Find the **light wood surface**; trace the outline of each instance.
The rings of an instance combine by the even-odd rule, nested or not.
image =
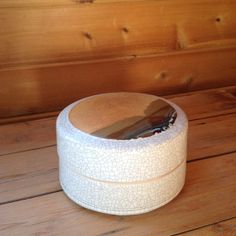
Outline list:
[[[0,160],[0,236],[52,235],[85,236],[141,236],[145,235],[166,236],[174,235],[199,236],[236,236],[236,77],[236,0],[230,0],[96,0],[0,0],[0,125]],[[59,110],[81,98],[100,93],[118,91],[144,92],[157,95],[163,95],[175,102],[186,112],[189,118],[189,139],[187,173],[187,179],[183,190],[178,197],[164,207],[144,215],[125,217],[111,216],[90,211],[76,205],[63,194],[58,179],[58,159],[56,151],[55,120]]]
[[[236,235],[236,218],[232,218],[234,219],[225,220],[208,226],[204,227],[191,231],[185,233],[177,234],[180,236],[232,236]]]
[[[11,1],[2,0],[0,4],[0,84],[1,82],[0,95],[5,98],[0,100],[0,118],[39,113],[57,111],[79,98],[103,92],[124,91],[147,92],[162,95],[231,85],[235,83],[236,63],[236,2],[232,0],[215,0],[213,4],[212,0],[149,0],[60,0],[56,1],[36,0]]]
[[[30,116],[19,118],[19,117],[14,120],[12,118],[3,120],[4,123],[11,122],[17,122],[19,123],[8,124],[0,126],[0,155],[22,151],[44,147],[54,145],[55,143],[55,113],[51,114],[45,113],[44,117],[51,116],[53,117],[41,119],[40,115],[34,116]],[[234,95],[236,90],[236,86],[208,90],[197,92],[192,92],[173,96],[167,96],[167,98],[181,107],[186,113],[190,121],[205,118],[212,117],[224,114],[225,115],[236,112],[236,99]],[[205,128],[206,125],[202,124],[201,125],[204,129],[200,129],[201,137],[203,137]],[[198,120],[194,123],[196,126],[195,130],[198,130]],[[214,132],[215,128],[212,128],[212,132]],[[219,119],[217,123],[221,122]]]
[[[76,205],[67,198],[61,190],[58,180],[58,160],[56,152],[54,128],[55,122],[55,117],[33,120],[25,122],[7,124],[0,127],[0,133],[7,139],[1,138],[0,149],[7,153],[0,157],[0,235],[67,235],[123,235],[158,235],[163,236],[187,232],[191,235],[226,235],[229,231],[233,236],[236,231],[232,222],[227,223],[226,220],[236,216],[236,152],[235,148],[236,136],[235,87],[229,87],[185,94],[175,96],[171,95],[169,98],[184,108],[189,116],[190,120],[188,160],[187,169],[187,180],[183,190],[177,198],[165,206],[157,210],[143,215],[128,217],[111,216],[90,211]],[[217,234],[211,227],[221,227],[222,234]],[[226,223],[222,225],[221,221],[225,221]]]
[[[0,155],[11,153],[18,152],[26,150],[35,149],[48,146],[55,145],[56,141],[55,127],[56,125],[56,117],[33,120],[31,121],[27,121],[5,125],[0,125]]]
[[[35,121],[35,116],[22,117],[26,121],[10,124],[0,126],[0,155],[22,151],[55,145],[55,117],[41,119],[40,115]],[[192,92],[185,94],[181,94],[177,96],[168,96],[166,97],[181,107],[186,113],[190,121],[205,118],[218,116],[223,114],[226,115],[236,112],[236,100],[234,94],[236,90],[235,86],[217,89],[213,89],[199,92]],[[199,126],[199,121],[195,121],[196,128],[193,128],[198,132],[198,126],[205,128],[200,129],[202,134],[200,139],[204,139],[205,129],[206,125],[208,125],[208,121],[213,121],[206,119],[207,123],[205,126],[202,121]],[[212,127],[211,133],[217,131],[221,129],[220,127]],[[221,120],[217,118],[217,122],[213,124],[221,124]],[[13,122],[7,119],[3,122]],[[231,120],[231,124],[234,121],[228,117],[227,119]],[[197,153],[201,150],[196,149]],[[47,114],[51,116],[56,114]],[[222,119],[222,123],[226,124]],[[15,123],[18,120],[13,120]],[[194,138],[192,138],[193,142],[194,144]],[[18,117],[19,121],[21,121]],[[208,130],[206,132],[207,135]]]
[[[5,98],[0,100],[0,118],[43,112],[55,111],[61,109],[67,105],[83,97],[99,93],[121,91],[145,92],[160,95],[183,92],[216,87],[234,85],[235,81],[236,68],[235,64],[236,60],[236,48],[232,49],[227,49],[190,53],[167,54],[162,56],[154,56],[142,57],[104,61],[83,64],[79,63],[60,63],[56,65],[51,65],[39,67],[32,66],[0,71],[0,83],[3,85],[0,89],[0,95]]]
[[[50,112],[40,113],[30,114],[18,116],[14,116],[6,118],[0,118],[0,125],[14,123],[22,122],[26,121],[29,122],[33,120],[35,120],[47,118],[54,117],[58,115],[60,111],[53,111],[55,112]]]
[[[139,0],[95,0],[83,0],[79,1],[73,0],[74,1],[60,0],[55,1],[51,0],[52,1],[44,0],[20,0],[22,1],[14,0],[2,0],[0,4],[0,8],[22,8],[43,7],[57,7],[62,6],[60,7],[70,6],[74,6],[79,7],[77,6],[81,4],[81,5],[86,4],[88,5],[94,3],[92,4],[111,2],[123,2],[127,1],[131,2],[136,1],[141,1]]]
[[[1,27],[0,48],[0,61],[3,67],[13,64],[24,63],[71,61],[91,58],[118,57],[126,55],[138,55],[150,53],[166,52],[194,48],[215,48],[236,45],[236,14],[235,16],[236,2],[233,0],[215,0],[213,5],[211,0],[195,0],[189,1],[185,0],[171,1],[143,1],[115,2],[99,4],[77,4],[71,0],[70,6],[59,6],[61,1],[49,1],[45,7],[35,6],[39,1],[33,4],[31,0],[31,7],[23,7],[26,1],[16,4],[16,1],[10,1],[6,6],[6,1],[0,4],[0,23]]]
[[[6,204],[0,206],[0,229],[1,235],[31,235],[43,233],[47,235],[111,235],[115,233],[117,235],[169,235],[196,228],[204,225],[213,223],[236,215],[236,204],[235,200],[236,190],[236,158],[235,153],[227,155],[189,163],[187,169],[187,181],[183,190],[177,198],[165,206],[155,211],[143,215],[128,217],[123,217],[111,216],[94,212],[81,208],[73,203],[61,192],[49,194],[30,199],[20,201]]]
[[[202,157],[206,156],[213,156],[222,153],[232,152],[236,151],[236,126],[235,128],[236,113],[227,115],[210,118],[208,118],[190,122],[189,133],[189,145],[190,153],[193,159]]]
[[[48,135],[45,131],[45,137],[44,142],[38,143],[36,138],[33,142],[25,144],[33,146],[36,149],[10,154],[0,156],[0,203],[39,195],[52,192],[60,189],[57,177],[58,177],[58,159],[55,145],[42,148],[42,145],[48,146],[48,143],[55,143],[55,138],[49,139],[50,134]],[[229,115],[225,115],[217,117],[208,118],[190,122],[189,129],[188,161],[211,157],[219,155],[223,155],[227,153],[236,152],[236,128],[235,123],[236,117],[236,113]],[[22,142],[22,149],[26,148],[24,142]],[[28,136],[33,139],[34,133]],[[229,126],[230,128],[227,133],[225,131]],[[43,130],[39,128],[39,132]],[[28,145],[27,148],[31,148]],[[42,120],[43,125],[44,120]]]

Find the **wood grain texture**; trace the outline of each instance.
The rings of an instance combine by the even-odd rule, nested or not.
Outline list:
[[[0,156],[0,204],[9,201],[13,201],[24,198],[31,197],[60,190],[60,187],[58,181],[58,159],[55,145],[50,147],[33,150],[11,154]],[[217,117],[208,118],[190,122],[189,132],[188,151],[187,159],[190,161],[213,156],[222,155],[229,152],[236,152],[236,127],[235,122],[236,118],[236,114],[224,115]],[[22,148],[39,147],[42,145],[43,141],[38,142],[36,137],[35,141],[22,142],[22,146],[18,143],[15,147]],[[50,140],[49,137],[55,136],[49,133],[44,130],[44,144],[55,142],[55,140]],[[33,139],[35,133],[28,135]],[[40,125],[38,131],[40,134]],[[42,124],[45,122],[42,119]],[[14,147],[14,143],[11,145]]]
[[[128,1],[98,0],[102,4],[78,4],[79,0],[69,1],[61,0],[57,1],[31,0],[18,1],[14,0],[8,1],[3,0],[0,4],[0,81],[2,85],[0,89],[0,95],[5,98],[0,100],[0,118],[44,112],[56,111],[75,100],[82,97],[103,92],[121,91],[154,92],[161,95],[235,84],[236,65],[236,17],[234,13],[236,8],[236,2],[232,0],[220,1],[200,0],[158,1]]]
[[[91,4],[110,3],[129,2],[134,2],[138,1],[139,2],[144,0],[73,0],[69,1],[65,0],[59,0],[55,1],[51,0],[52,1],[44,0],[20,0],[22,1],[14,0],[1,0],[0,4],[0,8],[23,8],[42,7],[55,7],[64,6],[62,7],[69,6],[74,6],[78,7],[78,5],[82,4],[87,4],[87,5]],[[159,1],[161,0],[157,0]]]
[[[224,154],[222,153],[232,152],[236,151],[236,127],[235,123],[236,119],[236,113],[232,114],[210,118],[203,119],[190,122],[188,143],[189,145],[189,154],[191,157],[191,159],[197,159],[202,158],[205,156],[214,156],[218,154]]]
[[[214,89],[197,91],[175,95],[164,96],[168,99],[180,106],[187,114],[189,120],[194,120],[202,118],[206,118],[226,114],[234,113],[236,110],[236,86],[229,87],[225,87]]]
[[[164,96],[165,98],[170,99],[174,102],[182,107],[187,113],[191,120],[200,118],[204,117],[215,116],[219,115],[224,114],[232,113],[236,111],[235,101],[236,99],[236,86],[230,86],[228,87],[223,87],[215,89],[209,89],[197,91],[181,93],[177,94]],[[29,121],[57,116],[60,111],[56,111],[52,112],[48,112],[32,114],[17,116],[6,118],[0,118],[0,125],[20,122]],[[193,108],[191,104],[196,102],[197,104]],[[187,95],[189,99],[184,99]],[[206,106],[207,103],[210,106]]]
[[[55,145],[56,139],[55,128],[56,124],[56,120],[56,117],[46,118],[23,122],[0,126],[0,155],[28,150],[32,149],[36,149],[53,145]]]
[[[5,98],[0,100],[0,118],[43,112],[47,112],[59,110],[76,100],[83,97],[99,93],[108,92],[123,91],[147,92],[161,95],[224,86],[235,85],[235,80],[236,68],[235,64],[236,60],[236,48],[231,49],[217,50],[189,53],[166,54],[162,56],[153,56],[112,60],[89,63],[61,63],[53,65],[38,67],[23,67],[0,71],[0,81],[2,85],[0,89],[0,95]]]
[[[15,116],[6,118],[0,118],[0,125],[10,124],[15,123],[23,122],[28,121],[26,122],[31,121],[41,119],[53,117],[57,116],[60,112],[61,111],[56,111],[52,112],[49,112],[39,113],[23,115],[19,116]]]
[[[0,36],[0,62],[4,68],[8,65],[22,63],[53,62],[110,57],[118,57],[126,55],[138,55],[150,53],[166,52],[186,49],[191,48],[204,48],[236,45],[236,2],[232,0],[220,1],[222,0],[215,0],[213,6],[212,1],[198,0],[193,0],[190,2],[186,0],[181,0],[177,1],[136,1],[98,4],[77,4],[72,2],[71,6],[57,6],[57,1],[49,1],[45,7],[20,7],[14,6],[14,1],[8,2],[8,7],[3,7],[6,2],[1,3],[3,8],[0,7],[0,23],[1,27]]]
[[[234,218],[232,219],[226,220],[204,227],[191,231],[185,233],[181,233],[177,235],[179,236],[232,236],[236,235],[236,218]]]
[[[44,147],[50,146],[55,144],[55,117],[40,119],[40,116],[34,116],[27,117],[23,117],[24,119],[28,119],[28,121],[4,125],[0,126],[0,155]],[[236,99],[235,94],[236,90],[236,86],[217,89],[213,89],[199,92],[194,92],[172,96],[167,96],[167,98],[179,105],[186,113],[190,121],[226,114],[236,113]],[[198,127],[202,127],[201,132],[203,132],[205,128],[204,121],[195,121],[196,131],[197,133]],[[206,120],[206,126],[212,120]],[[52,114],[45,114],[45,116],[50,115],[55,115],[54,113]],[[211,131],[214,131],[214,126]],[[199,122],[202,125],[198,125]],[[220,130],[219,126],[217,130]],[[231,118],[231,123],[233,122]],[[11,117],[10,121],[12,121]],[[220,123],[219,119],[218,123]]]
[[[0,203],[12,201],[19,199],[23,199],[60,190],[61,188],[58,181],[58,158],[55,145],[54,147],[44,148],[30,151],[26,152],[21,152],[16,154],[12,154],[8,156],[1,156],[0,159],[1,166],[0,177],[0,184],[1,188],[0,193]]]
[[[111,216],[90,211],[82,208],[76,205],[66,198],[62,192],[51,194],[22,201],[6,204],[0,206],[0,229],[1,235],[35,235],[39,234],[50,235],[110,235],[115,233],[117,235],[168,235],[178,233],[200,227],[206,224],[211,224],[236,215],[236,204],[235,200],[236,190],[236,159],[235,153],[228,155],[189,163],[187,169],[187,177],[185,187],[178,197],[168,204],[155,211],[142,215],[126,217]]]

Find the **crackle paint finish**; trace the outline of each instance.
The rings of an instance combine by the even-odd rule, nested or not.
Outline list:
[[[75,202],[89,209],[105,213],[119,215],[128,215],[144,213],[155,209],[172,200],[181,190],[184,184],[185,178],[187,137],[188,122],[184,112],[174,104],[156,96],[136,93],[113,93],[94,96],[80,100],[70,105],[61,112],[57,120],[57,144],[59,159],[60,182],[65,193]],[[96,106],[102,101],[111,98],[110,103],[98,111],[92,112],[89,106]],[[109,120],[106,115],[116,110],[116,104],[118,100],[127,102],[117,105],[117,113]],[[143,101],[143,96],[147,100],[137,108],[133,108],[138,100]],[[127,105],[129,97],[133,104]],[[70,116],[77,108],[78,112]],[[116,114],[124,114],[118,118]],[[88,113],[88,118],[82,117]],[[92,100],[97,98],[96,103]],[[97,119],[96,124],[93,119]]]

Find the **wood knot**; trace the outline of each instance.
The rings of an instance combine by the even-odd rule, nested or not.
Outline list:
[[[186,83],[186,87],[189,89],[191,86],[194,80],[194,77],[193,76],[189,76],[188,78],[187,76]]]
[[[122,30],[123,32],[128,33],[129,33],[129,31],[127,27],[123,27]]]
[[[80,3],[81,4],[88,3],[92,3],[95,1],[93,0],[72,0],[76,3]]]
[[[91,40],[92,40],[92,38],[91,34],[87,32],[83,32],[83,36],[88,39]]]
[[[163,71],[161,72],[155,76],[155,79],[159,79],[163,80],[167,79],[169,75],[168,74],[166,71]]]
[[[168,76],[167,72],[164,71],[160,73],[160,79],[166,79]]]

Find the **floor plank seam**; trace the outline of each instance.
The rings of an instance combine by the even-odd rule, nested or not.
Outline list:
[[[225,219],[209,224],[208,224],[198,227],[188,230],[180,232],[176,234],[172,234],[169,236],[178,236],[184,233],[192,232],[193,231],[204,228],[209,226],[213,226],[213,225],[221,223],[226,221],[231,220],[236,218],[236,216],[232,217]]]
[[[230,154],[236,153],[236,150],[233,150],[233,151],[221,153],[214,155],[207,156],[198,158],[192,160],[188,160],[187,163],[191,163],[194,162],[208,159],[215,158]]]
[[[57,190],[45,193],[39,194],[34,196],[24,197],[26,198],[21,198],[14,200],[4,202],[0,203],[0,206],[9,204],[13,203],[27,200],[35,198],[44,196],[55,193],[56,193],[64,191],[61,189],[59,189]]]
[[[216,115],[209,116],[197,118],[187,120],[189,121],[189,122],[201,120],[211,118],[219,117],[223,116],[232,115],[236,114],[236,111],[233,112],[225,113],[224,113]]]
[[[50,118],[54,117],[59,114],[60,111],[56,110],[55,111],[51,111],[40,113],[35,113],[23,115],[20,115],[12,117],[8,117],[0,119],[0,125],[14,124],[26,121],[32,121],[46,118]],[[201,94],[210,93],[216,91],[221,92],[223,91],[227,93],[231,93],[231,91],[226,91],[228,90],[232,90],[236,89],[236,86],[234,85],[230,85],[228,86],[212,88],[208,88],[201,90],[188,91],[184,92],[180,92],[175,94],[168,94],[161,97],[163,97],[167,99],[173,99],[177,98],[190,96],[196,94]],[[153,95],[157,95],[159,94],[155,94]]]
[[[36,148],[31,149],[27,149],[19,151],[8,153],[0,154],[0,158],[3,156],[8,156],[9,155],[21,153],[31,151],[42,149],[56,146],[56,144],[51,144],[53,145],[49,145]]]

